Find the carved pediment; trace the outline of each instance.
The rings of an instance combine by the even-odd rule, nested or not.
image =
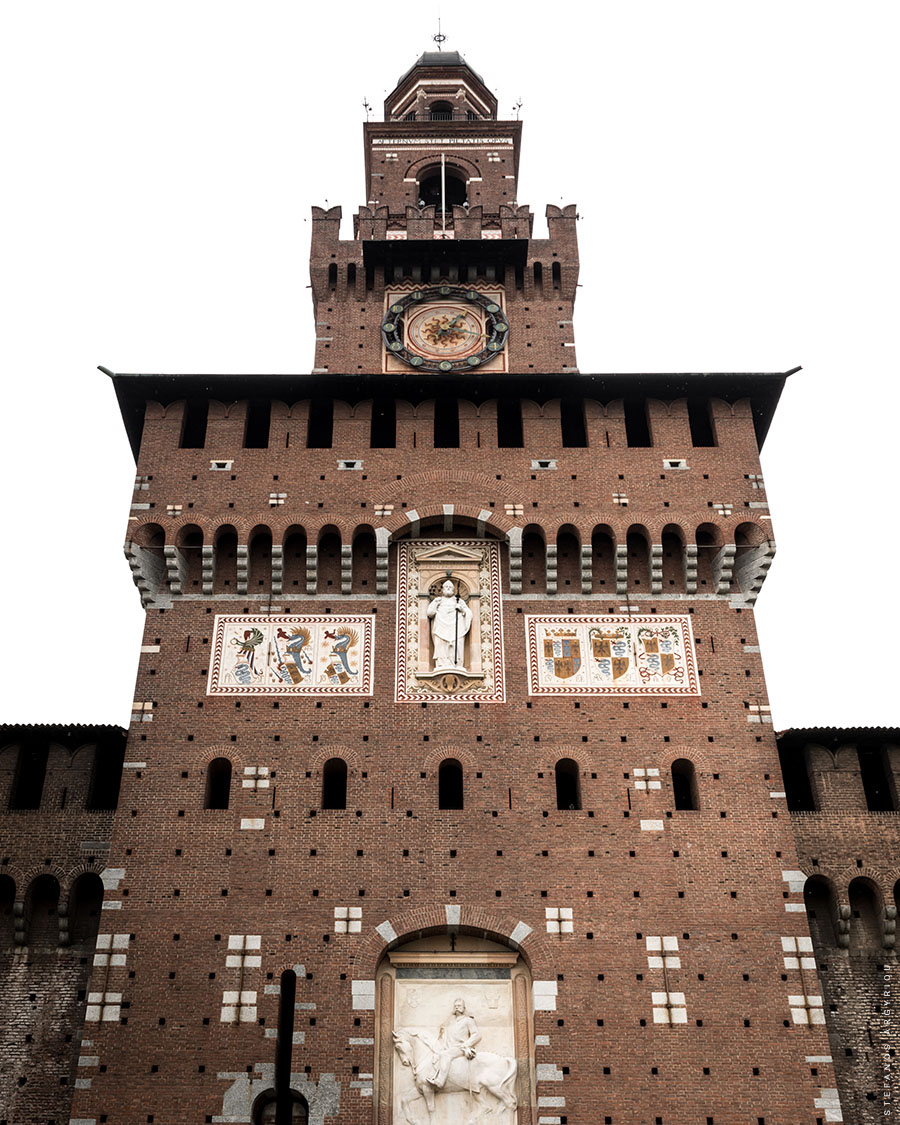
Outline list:
[[[452,543],[448,543],[416,553],[417,564],[428,563],[481,563],[483,556],[482,551],[475,550]]]

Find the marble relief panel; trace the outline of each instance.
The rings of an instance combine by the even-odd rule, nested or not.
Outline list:
[[[393,1042],[394,1046],[393,1095],[393,1121],[413,1125],[453,1125],[490,1119],[496,1125],[515,1125],[517,1101],[517,1067],[513,1015],[513,996],[509,970],[482,969],[484,979],[451,979],[455,976],[475,977],[478,971],[469,968],[458,974],[447,968],[447,976],[432,979],[433,967],[400,971],[394,985]]]

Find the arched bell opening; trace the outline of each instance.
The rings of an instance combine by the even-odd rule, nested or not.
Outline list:
[[[450,211],[453,206],[461,206],[467,203],[467,177],[463,171],[447,164],[444,170],[442,191],[442,175],[440,166],[429,168],[422,175],[419,181],[418,192],[420,205],[435,207],[438,212],[442,210]]]

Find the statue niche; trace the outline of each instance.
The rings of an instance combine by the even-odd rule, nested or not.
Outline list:
[[[483,540],[419,541],[399,544],[398,666],[397,701],[463,698],[489,701],[503,698],[502,665],[502,632],[499,572],[499,544]]]

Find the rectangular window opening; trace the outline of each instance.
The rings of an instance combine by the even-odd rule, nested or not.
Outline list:
[[[517,398],[498,398],[497,403],[497,443],[500,448],[522,448],[524,444],[523,426],[521,406],[521,401]]]
[[[269,438],[271,414],[271,400],[252,399],[248,401],[245,425],[244,442],[244,448],[268,448]]]
[[[180,443],[180,448],[203,448],[205,444],[208,414],[208,399],[188,399],[185,404]]]
[[[651,447],[652,444],[646,399],[634,396],[624,398],[624,408],[627,446],[632,447]]]
[[[331,448],[333,439],[333,400],[329,398],[311,399],[308,422],[307,441],[307,448]]]
[[[689,397],[687,401],[690,430],[693,447],[713,447],[717,446],[712,416],[710,400],[706,398]]]

